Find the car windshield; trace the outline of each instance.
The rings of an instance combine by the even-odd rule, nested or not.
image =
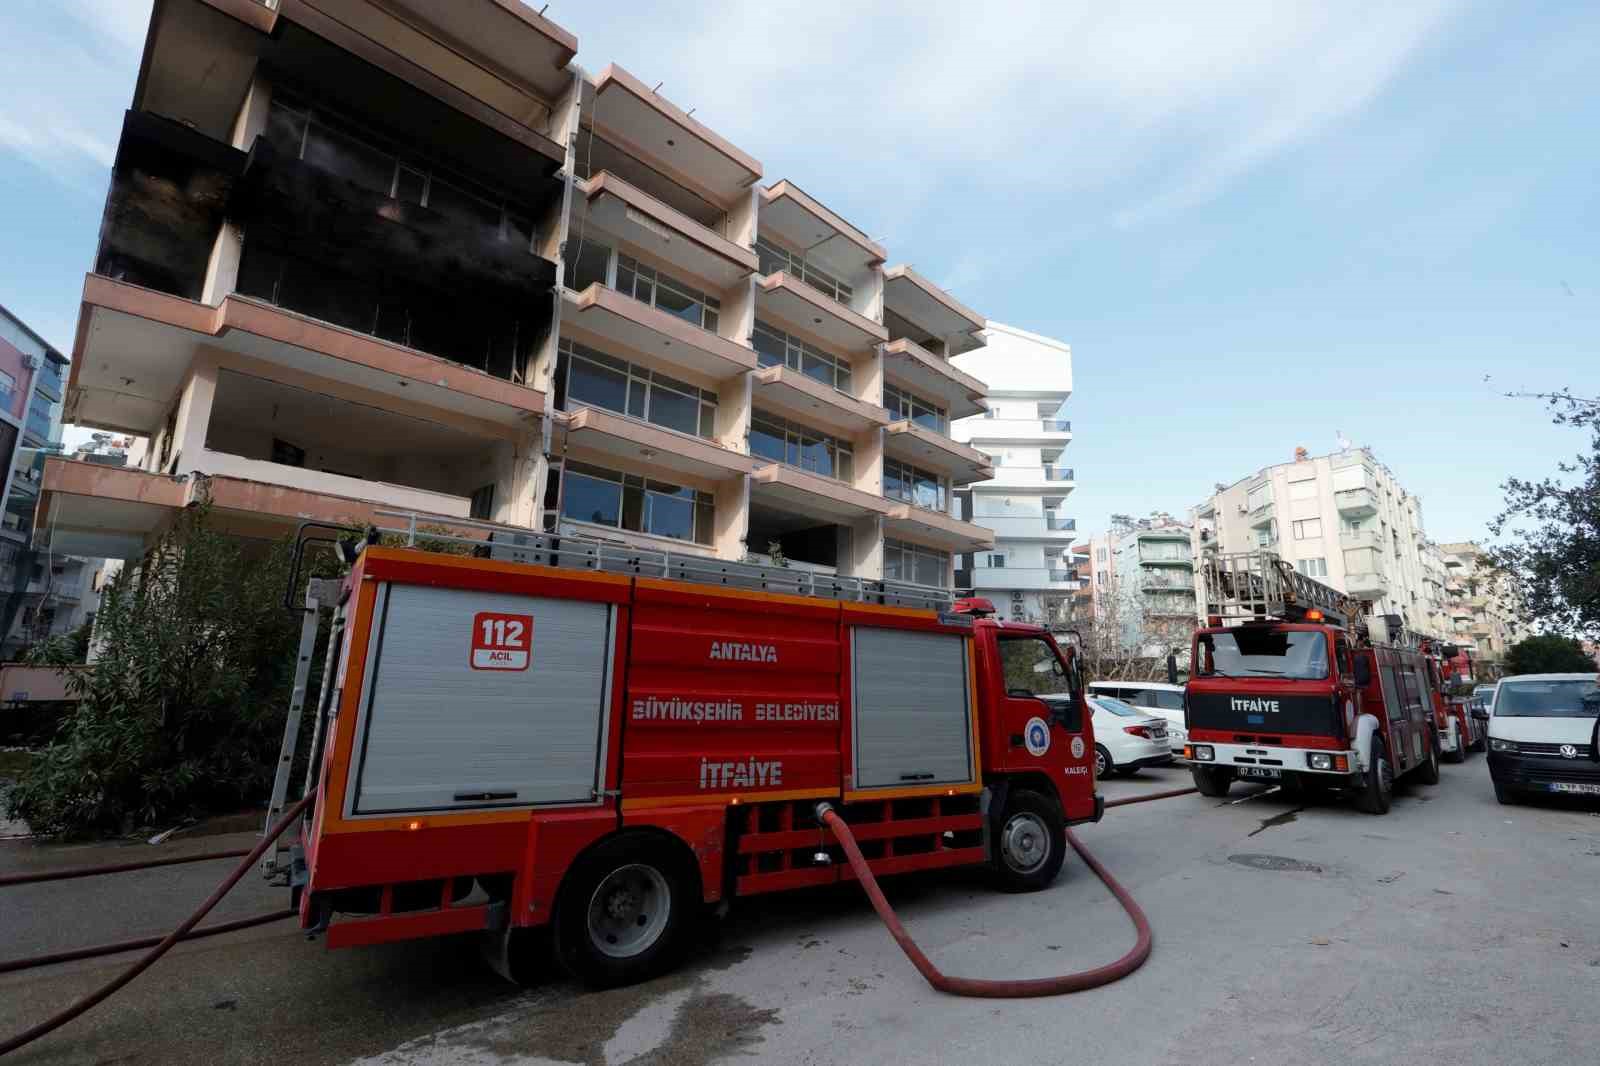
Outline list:
[[[1295,631],[1266,627],[1243,626],[1225,631],[1199,634],[1199,676],[1259,676],[1298,679],[1322,679],[1329,676],[1326,634],[1318,631]]]
[[[1495,717],[1579,717],[1588,718],[1600,715],[1600,688],[1594,680],[1512,681],[1502,682],[1493,710]]]
[[[1065,697],[1071,694],[1065,667],[1053,645],[1042,637],[1034,635],[1001,636],[998,641],[999,653],[1008,694],[1038,697],[1057,696]]]
[[[1092,697],[1091,702],[1098,707],[1112,714],[1122,717],[1148,717],[1147,713],[1116,698],[1101,696]]]

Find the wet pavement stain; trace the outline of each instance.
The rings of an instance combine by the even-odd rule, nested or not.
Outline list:
[[[648,1052],[628,1060],[628,1066],[681,1066],[704,1063],[737,1054],[748,1055],[757,1054],[753,1049],[766,1042],[762,1030],[769,1025],[782,1024],[777,1008],[757,1008],[738,996],[726,993],[710,993],[701,991],[691,995],[676,1013],[669,1034],[662,1044]]]
[[[1270,871],[1323,873],[1323,868],[1315,864],[1283,856],[1253,853],[1243,853],[1229,856],[1227,861],[1255,869]]]
[[[1270,828],[1295,822],[1298,814],[1306,809],[1302,807],[1267,818],[1261,820],[1259,827],[1246,836],[1253,837]]]

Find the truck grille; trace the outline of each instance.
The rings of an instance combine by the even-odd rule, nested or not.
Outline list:
[[[1553,756],[1561,756],[1562,744],[1554,743],[1529,743],[1517,741],[1519,751],[1524,754],[1529,754]],[[1571,745],[1578,751],[1579,757],[1587,757],[1589,753],[1587,742],[1578,742]]]

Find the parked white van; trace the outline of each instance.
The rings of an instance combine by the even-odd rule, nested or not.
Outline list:
[[[1600,797],[1600,736],[1600,673],[1567,673],[1512,676],[1500,680],[1494,690],[1490,706],[1488,763],[1497,799],[1502,803],[1514,803],[1520,794],[1573,794]]]
[[[1123,681],[1096,681],[1088,686],[1089,695],[1115,698],[1164,718],[1168,724],[1167,738],[1173,757],[1181,757],[1187,739],[1183,686],[1167,683]]]

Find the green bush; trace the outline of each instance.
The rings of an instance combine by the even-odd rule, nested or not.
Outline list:
[[[1593,672],[1597,670],[1595,661],[1582,647],[1576,639],[1550,634],[1529,637],[1508,647],[1503,669],[1507,676],[1525,674],[1579,672]]]
[[[281,605],[290,562],[290,545],[245,542],[210,529],[206,505],[187,509],[145,559],[124,569],[103,595],[96,623],[102,653],[94,664],[69,674],[69,689],[79,702],[56,738],[5,797],[10,817],[25,819],[37,832],[74,835],[120,832],[262,801],[270,786],[292,679],[299,620]],[[59,640],[39,648],[34,660],[42,665],[66,665],[77,649]]]

